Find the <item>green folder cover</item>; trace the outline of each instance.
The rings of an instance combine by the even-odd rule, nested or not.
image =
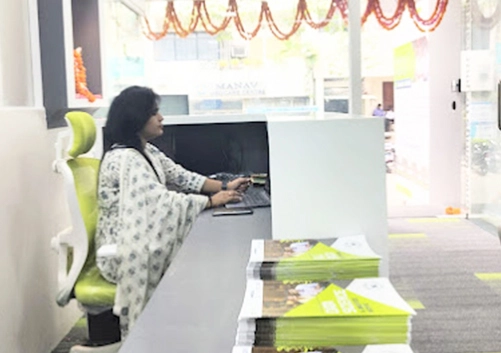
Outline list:
[[[392,345],[373,345],[358,347],[340,347],[339,349],[335,348],[322,348],[300,349],[278,349],[274,347],[236,346],[232,349],[232,353],[413,353],[412,349],[408,345],[400,344],[394,344]]]
[[[274,347],[263,347],[241,346],[237,346],[233,348],[232,353],[341,353],[340,351],[334,348],[327,348],[323,349],[319,348],[315,349],[316,348],[306,349],[282,349],[280,350]]]
[[[367,277],[378,277],[380,258],[370,247],[364,235],[358,235],[329,239],[317,240],[313,239],[297,240],[252,240],[251,254],[247,270],[247,277],[256,279],[273,280],[314,280],[349,279]]]
[[[410,337],[410,319],[416,312],[400,297],[387,278],[363,278],[353,280],[346,286],[340,282],[329,281],[317,282],[296,282],[248,280],[244,300],[240,314],[237,335],[237,345],[251,345],[281,347],[333,347],[341,345],[398,344],[408,344]]]

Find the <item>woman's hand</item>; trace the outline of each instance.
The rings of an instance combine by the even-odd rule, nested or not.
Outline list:
[[[241,192],[245,192],[249,186],[251,182],[251,178],[246,178],[240,177],[238,178],[233,180],[229,182],[228,183],[227,188],[228,186],[228,190],[235,190]]]
[[[221,191],[211,196],[211,200],[210,205],[212,207],[219,207],[223,206],[228,203],[233,202],[239,202],[242,200],[242,196],[241,192],[233,190],[228,190],[226,191]]]

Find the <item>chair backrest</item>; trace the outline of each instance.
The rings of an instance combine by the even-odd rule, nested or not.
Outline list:
[[[96,126],[93,118],[90,114],[83,112],[75,111],[67,113],[65,118],[72,131],[72,136],[71,141],[68,147],[68,155],[73,158],[76,158],[83,154],[88,153],[92,148],[96,140]]]
[[[99,167],[100,161],[93,158],[88,158],[80,157],[68,161],[67,163],[72,172],[74,180],[76,193],[81,216],[85,227],[88,239],[88,253],[86,262],[90,261],[95,262],[94,239],[96,228],[98,211],[97,204],[97,190]]]
[[[92,148],[95,142],[96,136],[96,127],[93,118],[88,113],[80,112],[71,112],[66,115],[66,119],[73,132],[70,147],[69,145],[68,154],[71,158],[66,162],[68,166],[72,171],[77,198],[80,211],[76,216],[82,218],[87,233],[89,249],[86,262],[90,261],[95,262],[94,239],[96,228],[98,212],[97,199],[97,189],[100,160],[95,158],[84,157],[80,155],[88,153]]]
[[[96,137],[96,128],[93,117],[84,112],[71,112],[66,115],[66,120],[71,130],[71,137],[66,156],[59,156],[55,163],[55,169],[63,175],[71,218],[72,226],[58,235],[53,243],[53,247],[57,247],[60,253],[59,284],[59,291],[57,301],[60,305],[66,305],[72,297],[74,287],[84,267],[95,266],[94,238],[96,229],[98,211],[97,202],[97,191],[99,167],[100,163],[99,159],[83,156],[93,148]]]

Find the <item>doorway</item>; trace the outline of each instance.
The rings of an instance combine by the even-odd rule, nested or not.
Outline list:
[[[393,110],[394,106],[394,85],[393,81],[386,81],[382,83],[383,101],[383,109],[386,111]]]

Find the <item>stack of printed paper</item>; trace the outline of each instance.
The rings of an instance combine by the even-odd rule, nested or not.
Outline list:
[[[411,318],[416,313],[400,296],[387,278],[363,278],[352,280],[345,288],[339,281],[311,282],[295,282],[248,280],[244,300],[240,314],[236,342],[236,346],[257,346],[290,348],[315,347],[359,346],[381,344],[408,344],[410,340]]]
[[[235,346],[232,351],[232,353],[413,353],[410,346],[402,344],[392,344],[390,345],[372,345],[359,347],[353,346],[347,347],[347,346],[336,348],[321,348],[301,349],[297,350],[293,349],[278,348],[272,347],[262,347],[240,346]]]
[[[378,277],[380,258],[370,247],[364,235],[340,237],[336,239],[320,240],[252,240],[251,254],[247,270],[247,278],[270,280],[293,280],[318,281],[336,279],[348,279],[370,277]]]

